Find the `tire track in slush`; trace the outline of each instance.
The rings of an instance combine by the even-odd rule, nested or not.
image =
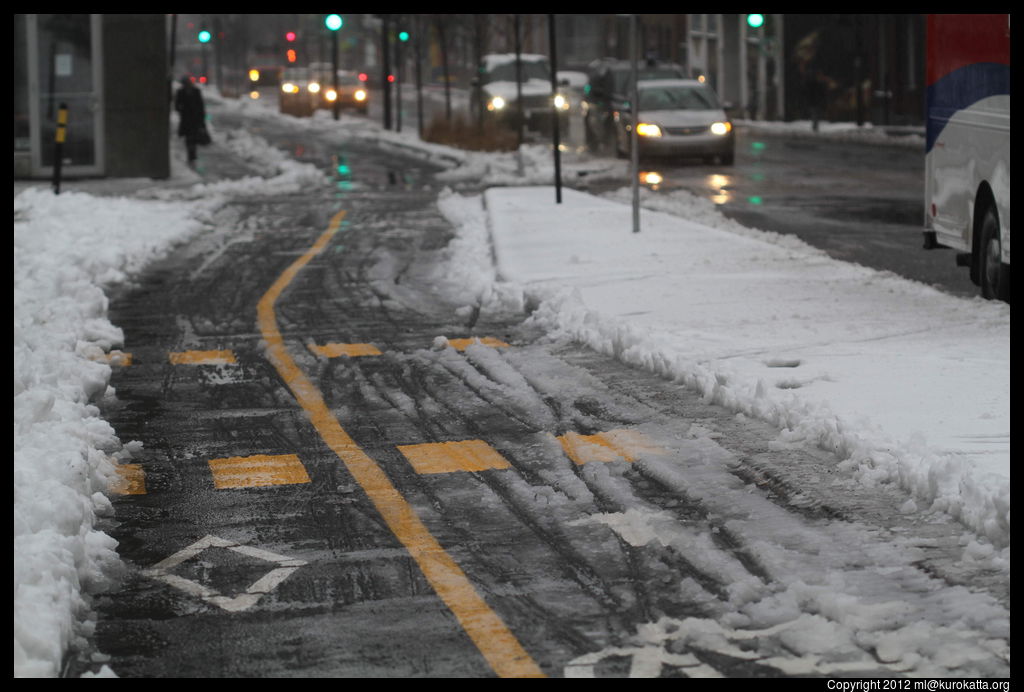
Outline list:
[[[502,677],[540,677],[544,674],[498,615],[488,606],[461,569],[436,540],[376,462],[368,456],[344,430],[326,405],[321,392],[299,368],[288,352],[277,324],[275,303],[299,272],[325,248],[341,227],[346,211],[341,211],[332,218],[328,228],[307,251],[285,270],[258,303],[258,323],[267,347],[268,357],[325,442],[339,458],[366,493],[389,527],[417,563],[434,590],[450,609],[496,674]]]

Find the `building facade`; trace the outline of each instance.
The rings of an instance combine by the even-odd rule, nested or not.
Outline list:
[[[139,177],[164,178],[170,175],[170,91],[167,54],[167,15],[157,14],[15,14],[14,19],[14,178],[47,178],[52,176],[55,162],[57,118],[63,108],[67,113],[67,135],[60,149],[63,177]]]

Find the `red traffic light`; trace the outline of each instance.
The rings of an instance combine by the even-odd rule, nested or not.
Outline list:
[[[285,34],[286,41],[292,42],[295,41],[297,36],[295,31],[290,31]]]
[[[365,82],[368,80],[368,75],[364,72],[360,73],[359,72],[358,78],[360,81]]]

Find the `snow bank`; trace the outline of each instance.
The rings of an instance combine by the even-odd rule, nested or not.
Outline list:
[[[122,344],[122,332],[107,320],[107,300],[101,286],[122,280],[168,249],[177,239],[200,228],[183,205],[95,197],[70,191],[57,196],[47,189],[32,188],[14,198],[14,667],[16,676],[52,676],[58,674],[63,653],[73,638],[88,632],[88,607],[82,593],[104,587],[119,568],[114,541],[96,528],[97,517],[112,509],[105,495],[116,473],[111,457],[122,454],[120,442],[92,402],[104,395],[111,370],[101,356]]]
[[[122,346],[123,332],[108,321],[105,287],[125,280],[184,240],[205,229],[217,209],[232,196],[251,194],[282,194],[325,184],[327,178],[313,166],[298,163],[245,132],[214,133],[215,141],[246,161],[258,174],[244,179],[188,184],[198,177],[178,170],[169,185],[137,191],[138,199],[103,197],[68,191],[56,196],[47,188],[28,188],[14,198],[14,673],[17,678],[58,676],[66,650],[79,637],[88,636],[92,628],[87,595],[107,587],[122,569],[114,540],[96,527],[99,518],[112,510],[107,495],[116,476],[115,464],[130,457],[130,444],[124,446],[93,403],[107,392],[111,369],[103,355]]]

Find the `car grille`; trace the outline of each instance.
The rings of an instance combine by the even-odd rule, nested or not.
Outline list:
[[[523,97],[523,108],[526,110],[535,110],[550,107],[550,97],[546,95],[531,95]]]
[[[709,131],[709,126],[692,126],[690,127],[671,127],[665,128],[666,135],[681,136],[703,134]]]

